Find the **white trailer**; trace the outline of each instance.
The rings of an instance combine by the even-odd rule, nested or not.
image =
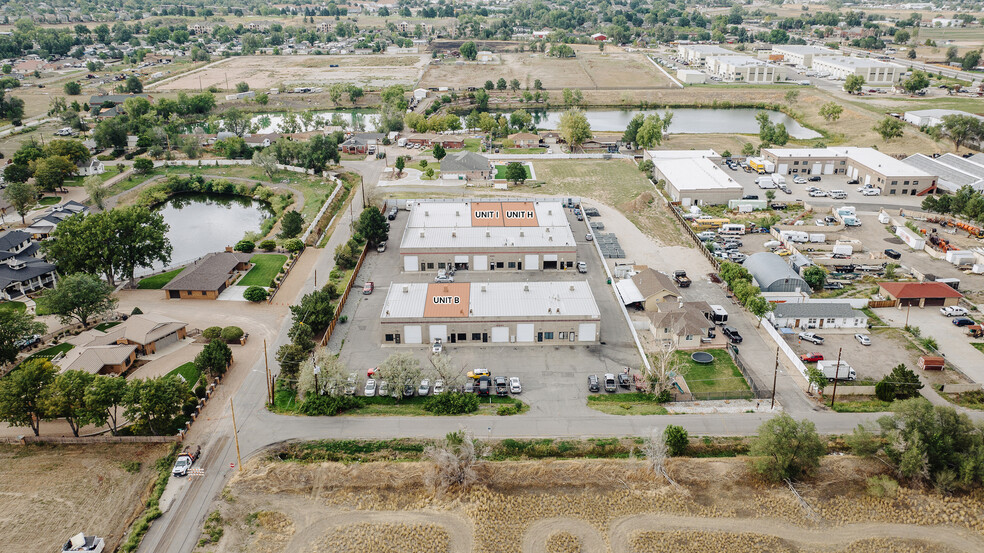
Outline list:
[[[786,185],[785,177],[782,175],[774,172],[771,176],[772,181],[777,187]]]
[[[854,381],[857,377],[855,370],[845,361],[841,360],[839,367],[837,360],[822,360],[817,362],[817,367],[829,381],[840,380]]]

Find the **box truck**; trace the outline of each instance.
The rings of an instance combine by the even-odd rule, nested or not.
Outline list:
[[[817,367],[832,383],[835,379],[840,380],[854,381],[857,377],[855,370],[846,362],[841,359],[839,367],[837,360],[822,360],[817,362]]]
[[[784,176],[774,172],[771,176],[773,183],[778,187],[785,186],[786,181]]]
[[[776,188],[776,184],[771,177],[757,177],[756,182],[757,186],[762,189],[772,189]]]

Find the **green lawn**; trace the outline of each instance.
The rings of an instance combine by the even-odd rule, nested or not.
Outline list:
[[[887,412],[891,410],[891,403],[882,401],[877,399],[866,398],[863,396],[856,397],[852,396],[851,398],[846,400],[836,399],[833,408],[834,411],[844,413]]]
[[[663,405],[654,401],[651,394],[640,392],[632,392],[628,393],[604,394],[587,396],[588,407],[604,413],[616,415],[665,415],[669,413]]]
[[[433,416],[434,414],[424,409],[424,404],[428,398],[415,396],[411,398],[402,399],[398,404],[392,397],[359,398],[364,402],[363,406],[344,412],[340,416]],[[479,408],[476,412],[461,416],[478,415],[494,415],[497,408],[503,404],[514,404],[518,401],[511,397],[489,396],[491,397],[480,399]],[[519,414],[525,412],[528,408],[527,404],[522,404]]]
[[[193,387],[198,381],[200,376],[200,372],[193,362],[187,362],[177,367],[166,374],[165,376],[179,375],[183,377],[188,384]]]
[[[115,321],[113,322],[105,322],[100,324],[95,327],[95,331],[96,330],[104,332],[109,329],[120,324],[120,321]]]
[[[618,206],[634,199],[644,192],[652,192],[653,188],[644,174],[640,172],[634,162],[626,160],[579,160],[575,163],[565,160],[540,160],[536,161],[537,179],[543,183],[527,187],[534,189],[536,194],[543,194],[563,196],[586,196],[612,206]]]
[[[984,353],[984,343],[971,343],[972,346],[977,349],[983,353]]]
[[[958,393],[947,393],[941,394],[951,402],[966,408],[978,410],[984,410],[984,392],[980,391],[970,391],[972,392]]]
[[[257,286],[268,287],[283,266],[287,259],[287,255],[277,254],[255,254],[250,261],[256,265],[236,284],[242,286]]]
[[[61,198],[53,196],[45,196],[38,201],[38,205],[43,206],[48,206],[60,204]]]
[[[679,351],[675,352],[676,360],[685,371],[685,378],[692,393],[743,391],[750,390],[749,386],[739,370],[725,350],[718,349],[704,350],[714,356],[714,362],[706,365],[695,363],[690,356],[692,352]]]
[[[26,358],[25,361],[29,360],[42,358],[50,360],[60,353],[65,353],[74,348],[74,345],[69,343],[62,343],[39,351]]]
[[[507,165],[495,165],[496,173],[495,179],[505,179],[506,175]],[[532,175],[529,166],[524,164],[523,167],[527,179],[531,179]]]
[[[22,302],[16,301],[9,301],[0,303],[0,311],[15,311],[21,313],[26,312],[26,304]]]
[[[68,187],[77,187],[82,186],[83,182],[87,177],[79,176],[64,180],[63,186]],[[118,175],[118,171],[115,170],[111,171],[106,171],[98,176],[104,184],[111,177]]]
[[[141,279],[138,284],[138,289],[160,289],[183,271],[183,268],[179,268],[171,271]]]
[[[502,148],[501,152],[505,154],[541,154],[546,152],[546,148]]]

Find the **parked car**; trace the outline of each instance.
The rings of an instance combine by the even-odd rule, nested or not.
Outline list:
[[[759,196],[755,194],[747,194],[741,197],[742,200],[758,200]]]
[[[412,381],[408,379],[405,383],[402,393],[404,398],[408,398],[413,397],[414,393],[414,387]]]
[[[356,387],[356,378],[355,373],[350,373],[347,379],[343,390],[345,395],[355,395]]]
[[[585,235],[585,240],[588,241],[593,241],[593,235],[589,233]]]
[[[19,350],[27,347],[32,346],[40,341],[40,336],[37,334],[35,334],[13,342],[13,346]]]
[[[429,395],[430,391],[430,379],[423,379],[418,387],[417,394],[422,397]]]
[[[813,190],[809,192],[809,196],[812,197],[826,197],[827,195],[826,191],[820,190]]]
[[[809,353],[800,355],[800,360],[804,362],[815,362],[819,361],[824,360],[824,356],[818,352]]]
[[[520,394],[522,391],[522,386],[519,377],[509,377],[509,385],[510,393],[515,394]]]
[[[600,388],[599,379],[597,375],[590,375],[587,377],[588,383],[588,387],[590,392],[599,392]]]
[[[697,234],[697,237],[702,241],[713,240],[716,236],[716,232],[707,230],[709,231],[703,231]]]
[[[580,261],[581,262],[577,262],[577,271],[580,273],[586,273],[587,271],[587,266],[586,262]]]
[[[968,310],[962,307],[956,306],[950,306],[946,307],[941,307],[940,310],[941,314],[948,317],[960,316],[967,315]]]
[[[793,182],[797,184],[806,184],[807,180],[803,177],[801,176],[797,176],[793,178]]]
[[[617,387],[615,375],[612,373],[608,373],[604,375],[604,379],[605,391],[612,393],[617,391]]]
[[[508,382],[505,376],[497,376],[494,380],[496,395],[500,396],[504,396],[508,395]]]
[[[855,185],[859,184],[859,180],[857,179],[850,179],[852,180],[848,180],[847,183],[849,185]]]
[[[364,390],[364,395],[367,397],[372,397],[376,396],[377,388],[375,379],[370,378],[366,382]]]
[[[478,379],[482,377],[491,377],[491,372],[486,368],[477,368],[473,370],[467,372],[467,377],[474,379]]]
[[[454,278],[444,269],[440,269],[435,279],[435,283],[454,283]]]
[[[952,320],[952,322],[954,325],[959,327],[968,326],[975,324],[974,320],[967,317],[958,317]]]
[[[369,281],[364,284],[363,290],[363,294],[366,295],[370,295],[374,290],[374,282],[370,281]]]
[[[819,182],[821,181],[821,177],[819,176],[810,176],[808,179],[809,182]]]
[[[629,389],[631,384],[631,380],[628,372],[622,372],[617,374],[617,379],[619,387]]]
[[[387,397],[390,391],[388,382],[385,380],[381,380],[379,383],[377,392],[380,397]]]
[[[475,385],[474,381],[469,380],[463,385],[462,389],[463,393],[469,394],[475,392]]]
[[[791,194],[792,192],[790,188],[788,186],[784,185],[780,185],[779,188],[782,191],[787,194]]]
[[[892,259],[898,260],[901,256],[901,253],[893,249],[888,249],[884,250],[885,255]]]
[[[487,376],[483,376],[478,379],[477,384],[477,391],[478,395],[482,396],[486,396],[490,395],[491,388],[492,384],[491,378]]]
[[[854,338],[862,345],[867,346],[871,345],[871,341],[869,336],[861,333],[854,334]]]
[[[804,340],[818,345],[822,345],[824,341],[824,338],[811,332],[802,332],[798,334],[799,340]]]
[[[729,326],[723,326],[722,332],[733,344],[742,343],[743,339],[739,332],[736,328]]]
[[[881,194],[881,190],[877,188],[868,188],[862,191],[862,196],[874,196],[879,195]]]
[[[437,354],[442,353],[443,349],[443,342],[440,338],[436,338],[432,346],[432,353]]]
[[[386,242],[385,241],[381,242],[377,245],[377,252],[382,253],[386,250]]]
[[[437,379],[434,384],[433,392],[436,396],[445,392],[445,383],[443,379]]]
[[[396,207],[392,207],[389,211],[387,215],[388,220],[395,220],[396,217],[398,213],[398,209]]]

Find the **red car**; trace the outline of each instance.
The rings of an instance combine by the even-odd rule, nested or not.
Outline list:
[[[363,293],[364,295],[368,295],[372,293],[374,289],[374,283],[371,281],[367,281],[369,282],[366,282],[363,289]]]
[[[813,352],[815,353],[804,354],[800,356],[801,361],[806,362],[816,362],[824,359],[824,357],[821,353]]]

